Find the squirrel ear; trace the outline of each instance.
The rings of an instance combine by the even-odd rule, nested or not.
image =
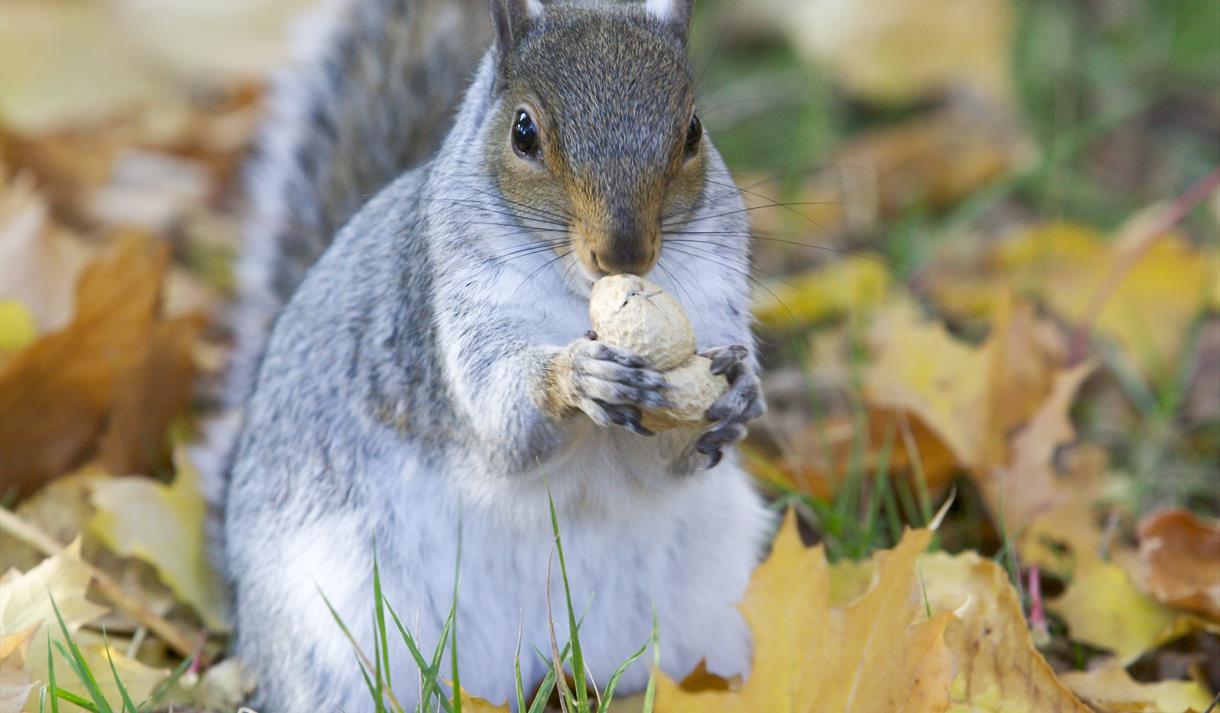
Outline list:
[[[491,7],[496,34],[496,42],[501,63],[505,57],[516,49],[529,30],[532,23],[543,11],[542,0],[491,0]]]
[[[647,11],[658,19],[670,25],[673,30],[684,43],[687,38],[694,0],[646,0],[645,6]]]

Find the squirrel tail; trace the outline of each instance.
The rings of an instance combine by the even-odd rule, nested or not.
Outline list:
[[[265,344],[275,317],[336,233],[365,202],[404,171],[426,160],[439,147],[481,55],[490,43],[491,25],[485,0],[334,0],[301,27],[298,65],[276,77],[270,97],[269,112],[247,174],[248,212],[237,263],[237,301],[230,315],[235,348],[220,400],[227,414],[208,425],[205,445],[194,452],[214,502],[219,500],[241,417],[236,413],[251,390]]]

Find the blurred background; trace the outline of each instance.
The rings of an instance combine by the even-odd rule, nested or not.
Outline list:
[[[951,490],[957,495],[940,535],[942,547],[996,554],[1018,537],[1068,538],[1065,512],[1117,542],[1133,541],[1140,516],[1172,504],[1212,518],[1220,511],[1220,5],[1214,0],[699,0],[691,45],[704,123],[747,195],[756,232],[756,309],[771,412],[753,431],[743,455],[778,506],[796,506],[808,536],[825,542],[832,559],[858,559],[895,542],[905,524],[924,524]],[[243,200],[241,168],[256,132],[270,76],[288,60],[296,21],[315,4],[308,0],[0,0],[0,461],[3,504],[61,545],[83,533],[86,557],[156,604],[157,610],[222,634],[226,618],[202,538],[203,507],[187,453],[226,355],[226,334],[215,320],[229,299]],[[5,528],[0,570],[31,568],[51,553]],[[109,630],[127,638],[131,663],[174,660],[173,646],[144,644],[119,617]],[[1080,649],[1051,628],[1046,649],[1051,660],[1079,663]],[[1057,585],[1054,554],[1030,546],[1024,553]],[[1214,635],[1190,651],[1220,652]]]

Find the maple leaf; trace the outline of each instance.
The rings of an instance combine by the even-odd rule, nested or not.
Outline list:
[[[779,329],[803,326],[839,314],[862,316],[881,304],[889,289],[892,278],[880,259],[874,256],[850,256],[834,263],[787,278],[781,283],[769,286],[755,295],[753,310],[758,320],[769,327]]]
[[[112,661],[130,695],[137,700],[145,699],[168,675],[168,671],[148,666],[108,648],[102,638],[81,628],[107,613],[107,609],[92,602],[86,596],[92,577],[88,566],[80,558],[81,543],[79,539],[25,573],[10,572],[0,583],[0,645],[0,653],[13,653],[14,645],[9,632],[32,636],[26,645],[19,643],[32,683],[41,684],[49,681],[47,662],[49,650],[59,654],[52,642],[65,643],[55,606],[92,672],[109,672]],[[103,696],[117,708],[122,698],[112,675],[98,676],[98,684]],[[56,678],[58,686],[78,695],[89,695],[83,682],[62,674]],[[68,667],[61,661],[57,661],[57,670]]]
[[[210,630],[227,631],[229,618],[223,588],[209,562],[205,529],[207,507],[199,488],[199,474],[186,457],[185,448],[179,447],[175,452],[176,478],[170,487],[145,477],[108,478],[93,481],[91,500],[97,510],[88,526],[113,552],[139,558],[153,565],[161,578],[180,599],[195,609]]]
[[[1077,565],[1065,594],[1048,602],[1048,608],[1064,619],[1072,639],[1112,652],[1123,661],[1129,663],[1145,652],[1198,628],[1201,623],[1197,618],[1177,613],[1140,592],[1120,565],[1097,558],[1084,558]]]
[[[924,619],[914,567],[915,559],[932,538],[927,530],[908,531],[896,549],[877,554],[877,575],[871,589],[839,610],[831,607],[831,574],[822,549],[802,546],[793,515],[789,513],[767,561],[756,570],[741,607],[754,635],[754,656],[751,672],[739,690],[690,692],[664,675],[658,675],[658,712],[667,713],[730,711],[776,711],[842,713],[889,711],[910,713],[940,711],[946,706],[953,667],[943,634],[953,615],[945,613]]]
[[[0,474],[22,495],[48,479],[61,474],[97,455],[114,470],[150,470],[165,446],[164,433],[170,419],[188,403],[193,385],[194,368],[189,348],[203,327],[200,317],[189,316],[166,322],[157,321],[167,258],[164,246],[153,247],[137,236],[126,236],[85,270],[77,284],[75,317],[65,329],[49,334],[7,360],[0,372]]]
[[[96,253],[96,247],[80,239],[53,221],[48,205],[43,196],[35,187],[33,178],[28,172],[21,172],[11,178],[5,178],[0,193],[0,297],[16,301],[28,311],[40,331],[63,328],[71,316],[73,283]],[[6,315],[6,322],[13,317]]]
[[[1104,713],[1183,713],[1187,711],[1203,711],[1209,707],[1212,697],[1202,685],[1193,681],[1164,681],[1153,683],[1139,683],[1132,679],[1119,661],[1111,658],[1088,672],[1067,672],[1061,677],[1063,682],[1096,709]]]
[[[1091,301],[1115,265],[1126,261],[1131,239],[1146,222],[1146,213],[1134,216],[1112,241],[1095,229],[1075,223],[1051,223],[1019,231],[989,246],[972,260],[942,265],[928,282],[929,291],[940,307],[953,315],[976,315],[993,310],[997,299],[1009,288],[1038,295],[1053,310],[1073,324],[1088,318]],[[1096,329],[1117,341],[1147,376],[1160,377],[1175,363],[1192,320],[1211,298],[1220,272],[1216,255],[1194,247],[1178,234],[1170,233],[1159,238],[1123,277],[1096,316]]]
[[[19,713],[36,685],[28,661],[28,647],[34,635],[41,625],[34,624],[19,632],[0,634],[0,713]]]
[[[929,605],[935,611],[955,611],[961,621],[946,633],[946,641],[957,658],[957,673],[950,692],[950,713],[1018,713],[1088,713],[1088,709],[1061,683],[1034,645],[1018,598],[1002,568],[972,552],[955,555],[934,553],[921,556],[918,567],[925,584]]]
[[[1139,554],[1128,571],[1140,587],[1158,601],[1172,607],[1194,611],[1220,622],[1220,521],[1202,519],[1188,511],[1180,509],[1165,509],[1144,517],[1138,525]]]

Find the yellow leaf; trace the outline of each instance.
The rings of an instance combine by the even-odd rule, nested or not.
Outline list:
[[[1019,533],[1038,516],[1068,501],[1071,496],[1063,487],[1056,472],[1055,456],[1059,448],[1075,439],[1075,432],[1069,417],[1069,411],[1083,382],[1094,371],[1094,365],[1087,362],[1056,374],[1050,395],[1037,411],[1012,439],[1012,460],[1005,465],[998,465],[976,475],[990,510],[997,515],[1002,511],[1003,523],[1008,532]]]
[[[1112,652],[1123,662],[1130,662],[1146,651],[1196,628],[1192,618],[1177,614],[1139,592],[1123,569],[1116,564],[1095,559],[1083,559],[1077,566],[1070,584],[1062,596],[1048,603],[1048,608],[1063,618],[1067,625],[1072,639]]]
[[[865,376],[865,395],[872,406],[909,412],[919,417],[945,442],[960,464],[971,465],[978,462],[984,431],[985,391],[987,384],[987,359],[981,348],[961,342],[949,334],[943,324],[921,320],[910,308],[879,314],[872,330],[877,353]]]
[[[877,575],[871,590],[840,609],[830,607],[831,579],[822,548],[806,549],[800,541],[794,518],[790,513],[768,559],[755,573],[741,607],[754,635],[754,657],[750,675],[739,690],[690,692],[662,674],[658,678],[658,710],[662,713],[745,711],[812,713],[874,713],[878,711],[913,713],[940,711],[945,707],[954,668],[944,641],[944,630],[952,619],[951,613],[924,619],[914,567],[915,558],[927,546],[932,534],[926,530],[909,531],[894,550],[877,554]]]
[[[0,634],[0,713],[18,713],[35,687],[32,671],[28,662],[28,648],[32,638],[41,625],[36,624],[23,631],[11,634],[7,633]]]
[[[844,88],[866,99],[889,103],[912,101],[924,96],[944,94],[965,87],[998,102],[1007,102],[1012,93],[1010,59],[1014,15],[1008,0],[942,0],[933,4],[914,0],[825,0],[783,4],[782,27],[802,54],[828,65]]]
[[[950,693],[952,713],[1088,713],[1088,709],[1062,684],[1033,644],[1020,603],[1003,569],[991,561],[970,552],[954,556],[944,553],[926,554],[918,560],[929,603],[934,611],[956,611],[961,622],[949,629],[945,639],[958,658],[958,671]]]
[[[757,294],[754,301],[754,312],[759,321],[775,330],[796,327],[845,313],[855,316],[863,316],[879,305],[888,292],[891,280],[888,270],[877,257],[851,256],[825,266],[786,279],[781,283],[774,284]]]
[[[0,630],[6,633],[23,631],[32,626],[46,624],[54,636],[58,636],[59,628],[51,603],[52,597],[69,630],[73,631],[105,613],[107,609],[89,601],[85,596],[92,576],[80,558],[80,540],[78,539],[55,555],[46,559],[34,568],[0,585]]]
[[[114,552],[141,559],[153,565],[161,578],[181,600],[193,607],[209,628],[215,631],[227,631],[228,614],[222,586],[207,558],[205,525],[207,506],[200,492],[198,471],[188,462],[184,448],[175,451],[176,479],[169,487],[146,477],[126,477],[98,481],[92,487],[92,501],[97,510],[88,527]]]
[[[1111,659],[1100,666],[1087,672],[1067,672],[1061,678],[1064,683],[1098,710],[1104,713],[1183,713],[1188,710],[1203,711],[1209,707],[1212,697],[1201,684],[1191,681],[1163,681],[1155,683],[1139,683],[1133,680],[1118,661]]]
[[[37,338],[37,327],[31,314],[20,301],[9,299],[0,299],[0,352],[12,352],[20,350],[32,343]]]
[[[501,705],[495,705],[484,699],[472,696],[464,690],[460,690],[459,693],[462,711],[471,711],[474,713],[510,713],[510,709],[507,704]]]
[[[1115,239],[1108,239],[1096,230],[1075,223],[1052,223],[1022,231],[988,249],[976,262],[949,270],[928,281],[931,294],[944,309],[959,314],[989,309],[1005,288],[1037,294],[1051,309],[1077,326],[1086,318],[1093,300],[1114,267],[1128,259],[1131,241],[1122,237],[1134,235],[1146,222],[1146,213],[1134,217]],[[1213,298],[1216,252],[1200,250],[1175,233],[1163,235],[1135,263],[1102,306],[1095,328],[1120,344],[1145,374],[1158,378],[1172,369],[1193,318]]]
[[[85,634],[80,628],[106,613],[107,609],[89,601],[85,596],[92,575],[80,558],[80,539],[25,573],[4,580],[0,585],[0,633],[34,631],[26,657],[34,682],[48,682],[47,659],[49,640],[63,643],[63,636],[51,602],[53,597],[68,630],[75,639]],[[123,675],[130,677],[131,691],[146,696],[153,686],[165,677],[165,672],[152,669],[116,654],[115,663]],[[109,671],[109,663],[98,645],[89,645],[81,647],[95,672]],[[58,684],[71,691],[80,694],[86,694],[82,684],[63,674],[68,669],[62,660],[57,660]],[[112,677],[101,676],[99,680],[107,699],[114,704],[121,701]],[[51,649],[58,659],[58,649]],[[152,681],[152,686],[144,686],[147,681]]]

